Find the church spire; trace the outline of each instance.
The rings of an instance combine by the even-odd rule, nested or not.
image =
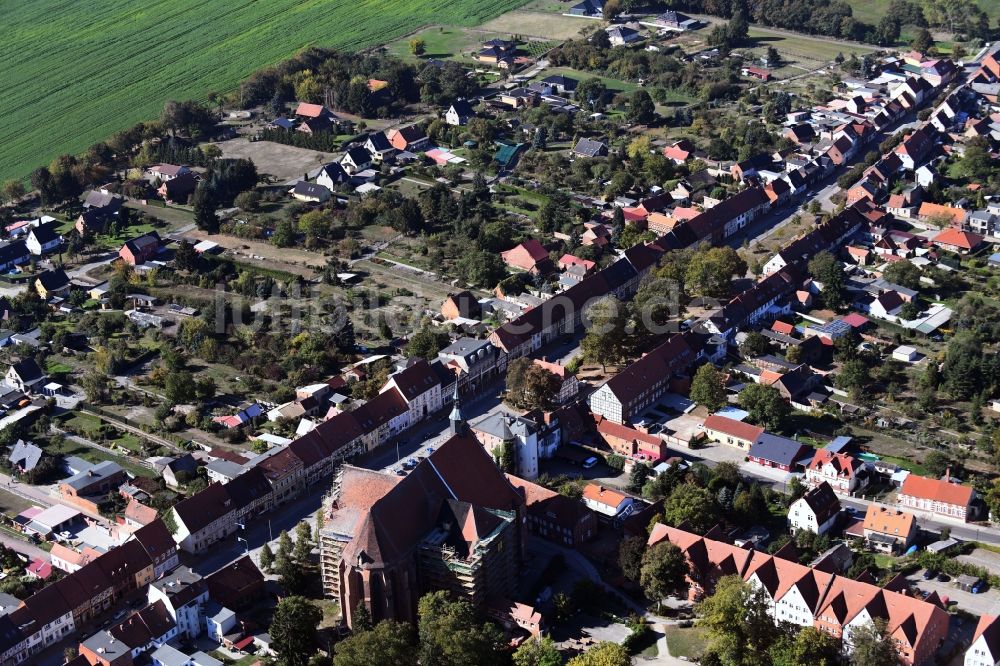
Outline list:
[[[458,384],[458,379],[456,378],[453,396],[453,408],[449,416],[450,426],[450,431],[453,436],[464,432],[465,427],[464,418],[461,411]]]

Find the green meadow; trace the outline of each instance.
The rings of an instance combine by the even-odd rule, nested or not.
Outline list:
[[[21,177],[60,154],[81,152],[90,145],[141,120],[156,118],[165,100],[203,98],[211,91],[226,92],[255,70],[279,61],[310,45],[357,49],[388,42],[430,24],[474,26],[524,4],[526,0],[231,0],[194,1],[190,0],[34,0],[27,2],[0,0],[4,27],[0,55],[0,178]]]

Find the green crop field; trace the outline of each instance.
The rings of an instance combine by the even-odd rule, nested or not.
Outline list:
[[[165,99],[203,98],[210,91],[225,92],[256,69],[277,62],[310,45],[356,49],[384,43],[429,24],[475,25],[523,5],[527,0],[293,0],[214,0],[209,3],[192,0],[34,0],[30,2],[0,0],[5,27],[0,49],[0,179],[26,176],[32,169],[59,154],[80,152],[91,144],[142,120],[157,117]]]

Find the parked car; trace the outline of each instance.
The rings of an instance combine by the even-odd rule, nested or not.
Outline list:
[[[937,573],[936,571],[930,569],[926,569],[922,576],[924,580],[930,580],[936,577]]]
[[[947,582],[950,580],[950,576],[943,572],[942,572],[937,575],[937,580],[940,582]]]

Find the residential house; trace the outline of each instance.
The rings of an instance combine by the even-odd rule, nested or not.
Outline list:
[[[31,254],[26,245],[24,240],[16,240],[3,243],[0,243],[0,272],[8,272],[12,270],[17,266],[26,263],[30,260]]]
[[[197,188],[200,179],[194,172],[189,172],[180,175],[170,180],[163,182],[157,190],[158,195],[167,203],[186,204]]]
[[[162,604],[167,614],[176,625],[178,634],[189,640],[195,640],[203,633],[204,619],[204,611],[209,599],[208,586],[201,576],[184,565],[171,571],[168,575],[153,582],[148,588],[147,595],[150,604]]]
[[[119,257],[128,264],[132,266],[140,265],[155,258],[160,249],[160,238],[157,232],[154,230],[126,241],[119,251]]]
[[[42,458],[43,454],[43,450],[32,442],[26,442],[19,438],[16,443],[12,446],[8,457],[8,461],[12,469],[21,474],[29,473],[35,468]]]
[[[409,125],[398,129],[390,129],[385,132],[386,137],[394,149],[402,151],[416,152],[424,148],[429,144],[429,140],[419,125]]]
[[[671,145],[664,147],[662,153],[668,159],[679,165],[683,164],[694,156],[695,147],[688,139],[682,139],[671,144]]]
[[[823,449],[816,451],[814,456],[806,470],[805,481],[811,487],[815,487],[826,482],[837,494],[850,495],[868,483],[866,464],[850,455]]]
[[[701,429],[710,440],[722,443],[749,451],[761,438],[765,432],[763,428],[722,416],[713,414],[707,417]]]
[[[934,244],[943,249],[962,254],[967,254],[975,251],[982,245],[984,238],[978,234],[950,227],[936,234],[932,240]]]
[[[58,296],[64,296],[68,295],[71,285],[69,278],[63,269],[50,269],[38,274],[34,281],[36,291],[40,297],[46,300]]]
[[[766,82],[772,78],[772,74],[769,70],[751,66],[746,66],[741,69],[741,75],[746,77],[753,78]]]
[[[384,132],[375,132],[368,135],[363,145],[365,149],[369,152],[374,162],[380,163],[392,157],[396,149],[386,136]]]
[[[593,158],[596,157],[606,157],[608,154],[608,148],[607,144],[600,140],[581,137],[573,149],[573,154],[577,157]]]
[[[897,495],[897,501],[900,506],[933,514],[968,521],[972,503],[975,496],[974,490],[970,487],[953,482],[948,474],[942,479],[934,479],[910,473],[905,479]]]
[[[361,171],[370,167],[372,163],[370,153],[362,147],[356,146],[348,149],[340,160],[340,164],[346,173],[353,175]]]
[[[559,74],[560,75],[551,75],[546,77],[541,81],[546,85],[551,87],[554,93],[565,96],[573,96],[580,81],[576,79]]]
[[[323,166],[315,179],[316,185],[323,187],[332,192],[340,186],[350,185],[352,178],[340,163],[334,162]]]
[[[957,228],[961,227],[967,215],[967,211],[963,209],[929,202],[921,202],[917,215],[920,221],[934,224],[940,222],[945,222]]]
[[[605,28],[612,47],[623,46],[642,40],[642,36],[639,31],[626,25],[615,25]]]
[[[298,181],[294,187],[290,190],[290,194],[296,199],[300,201],[315,203],[323,203],[329,200],[331,196],[331,191],[326,187],[320,184],[316,184],[305,181]]]
[[[58,248],[62,242],[62,236],[57,233],[56,228],[56,223],[46,223],[30,229],[25,240],[25,246],[30,253],[37,256],[41,256]]]
[[[534,359],[533,364],[553,374],[559,379],[560,383],[559,390],[553,398],[553,402],[560,405],[568,402],[576,398],[579,390],[579,383],[575,374],[564,365],[557,362],[549,362],[543,359]]]
[[[867,509],[863,524],[863,535],[870,547],[876,550],[890,554],[905,551],[913,541],[916,535],[917,525],[913,514],[875,504],[870,504]]]
[[[426,360],[420,359],[405,369],[390,376],[386,384],[381,388],[380,393],[395,390],[401,395],[406,404],[408,416],[404,428],[413,426],[442,409],[443,405],[440,379]]]
[[[927,159],[933,150],[935,143],[934,130],[927,125],[912,132],[895,148],[894,152],[899,158],[904,169],[908,171],[913,171]]]
[[[587,508],[603,516],[614,518],[622,514],[632,505],[634,500],[630,497],[620,492],[605,487],[595,483],[589,483],[584,486],[582,500]]]
[[[572,548],[590,540],[597,535],[598,527],[597,517],[579,500],[570,498],[514,475],[506,474],[509,482],[524,495],[529,529],[533,533],[563,546]]]
[[[525,479],[535,479],[539,474],[539,459],[551,457],[558,446],[558,437],[542,439],[543,432],[539,425],[530,419],[506,414],[501,412],[489,415],[470,425],[471,431],[482,444],[485,450],[496,460],[508,449],[513,452],[513,472]]]
[[[629,458],[636,458],[656,463],[666,458],[667,447],[665,441],[660,437],[602,417],[595,414],[597,436],[617,454]]]
[[[836,494],[828,483],[822,482],[807,491],[790,505],[787,518],[790,531],[803,530],[818,534],[824,534],[835,526],[841,507],[840,502]]]
[[[162,183],[173,179],[188,173],[191,171],[188,166],[167,164],[158,164],[152,166],[147,169],[148,176],[152,179],[159,179]]]
[[[979,619],[971,643],[964,656],[964,666],[998,666],[1000,662],[1000,623],[996,616],[984,614]]]
[[[491,341],[464,337],[457,339],[454,343],[438,352],[438,359],[445,368],[454,374],[461,390],[470,390],[474,391],[483,386],[498,373],[498,351]],[[448,386],[442,385],[442,396],[450,395],[452,391]]]
[[[453,320],[458,318],[478,320],[482,315],[482,310],[478,299],[470,292],[466,290],[453,294],[449,294],[443,303],[441,309],[441,313],[444,318],[448,320]]]
[[[48,378],[38,365],[34,358],[26,357],[12,364],[8,370],[5,380],[8,385],[23,393],[27,394],[34,393]]]
[[[173,488],[178,488],[194,479],[197,471],[198,464],[189,452],[178,457],[172,459],[163,466],[162,475],[167,486]]]
[[[525,271],[535,275],[549,273],[554,269],[548,252],[537,239],[528,239],[511,249],[501,253],[501,258],[509,267]]]
[[[445,120],[447,124],[454,126],[463,126],[467,124],[470,118],[474,117],[474,112],[470,103],[464,99],[457,99],[451,105],[445,115]]]

